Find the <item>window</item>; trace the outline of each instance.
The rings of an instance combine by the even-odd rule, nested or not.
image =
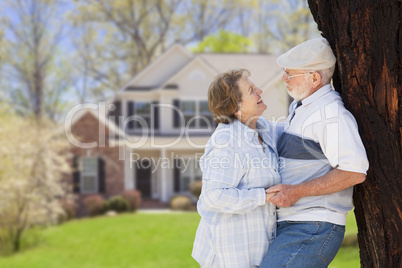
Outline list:
[[[140,129],[144,128],[148,128],[148,130],[151,126],[151,114],[150,103],[144,102],[137,102],[135,103],[134,114],[144,119],[146,123],[146,124],[142,121],[136,120],[135,124],[135,128]]]
[[[180,101],[180,109],[183,113],[185,125],[186,128],[199,129],[203,129],[208,128],[214,126],[213,123],[212,113],[210,112],[207,101]]]
[[[98,158],[94,157],[82,157],[81,160],[81,173],[80,188],[82,193],[97,193],[99,188],[98,187]]]
[[[214,125],[214,121],[212,115],[212,114],[209,109],[209,106],[207,101],[200,101],[199,104],[200,110],[199,108],[200,114],[199,122],[200,128],[206,128],[213,127]]]
[[[196,117],[195,119],[196,113],[196,102],[194,101],[182,101],[180,107],[184,117],[185,126],[191,128],[195,128],[196,126]]]
[[[133,117],[128,120],[128,128],[129,130],[133,130],[138,129],[138,130],[145,129],[150,129],[151,127],[151,104],[148,102],[138,102],[130,101],[127,103],[128,113],[128,117]]]

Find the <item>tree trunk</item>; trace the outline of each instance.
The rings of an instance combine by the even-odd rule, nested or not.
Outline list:
[[[17,232],[15,236],[14,238],[13,236],[13,252],[18,252],[20,249],[21,233],[22,232]]]
[[[361,267],[402,267],[402,183],[401,143],[402,137],[402,32],[400,22],[402,15],[401,0],[364,0],[359,1],[325,0],[308,0],[311,11],[318,26],[331,45],[337,58],[337,69],[334,76],[334,86],[341,94],[346,107],[354,114],[359,126],[359,130],[366,148],[370,164],[366,181],[356,187],[354,195],[355,213],[357,221],[361,263]]]

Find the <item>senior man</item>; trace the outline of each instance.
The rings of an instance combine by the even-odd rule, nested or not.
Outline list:
[[[340,247],[344,236],[347,212],[353,208],[352,200],[353,186],[365,181],[368,164],[366,153],[358,132],[358,127],[352,114],[346,110],[338,93],[334,91],[330,83],[335,67],[336,59],[326,38],[316,38],[300,44],[278,58],[277,63],[284,68],[283,80],[290,96],[294,98],[289,109],[289,115],[285,122],[284,131],[277,143],[282,183],[267,189],[267,193],[275,193],[270,201],[278,207],[277,214],[278,220],[277,235],[260,267],[326,267],[332,261]]]

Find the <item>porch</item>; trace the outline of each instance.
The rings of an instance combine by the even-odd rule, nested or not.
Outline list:
[[[125,163],[125,190],[134,189],[140,191],[142,196],[143,203],[139,208],[167,208],[169,200],[174,196],[180,194],[191,195],[189,192],[189,185],[194,181],[201,180],[202,176],[201,170],[199,164],[199,160],[203,153],[203,149],[186,148],[178,150],[157,149],[151,150],[131,150],[127,153]]]

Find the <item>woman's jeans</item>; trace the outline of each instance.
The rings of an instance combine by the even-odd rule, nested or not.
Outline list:
[[[281,268],[285,267],[298,268],[304,268],[327,267],[334,258],[340,247],[343,240],[345,230],[345,226],[338,225],[326,222],[305,221],[307,222],[283,221],[277,223],[277,236],[275,240],[270,246],[267,254],[260,265],[260,268]]]

